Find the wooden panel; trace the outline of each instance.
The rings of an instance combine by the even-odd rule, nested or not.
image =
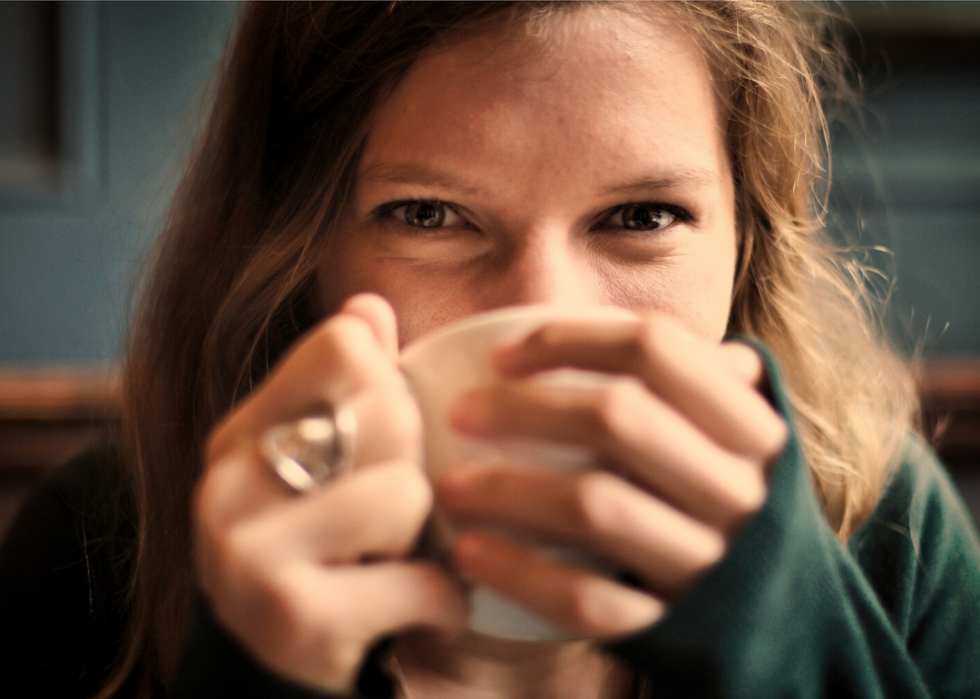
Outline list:
[[[962,360],[931,364],[923,367],[919,379],[920,390],[923,398],[923,424],[933,443],[943,458],[950,462],[971,462],[975,467],[980,468],[980,360]]]
[[[118,420],[119,402],[119,381],[116,372],[104,370],[47,369],[43,370],[0,370],[0,480],[10,481],[34,477],[57,464],[102,434]]]
[[[116,372],[102,369],[65,369],[54,369],[0,370],[0,420],[26,420],[39,422],[64,420],[97,419],[103,420],[118,415],[119,378]]]

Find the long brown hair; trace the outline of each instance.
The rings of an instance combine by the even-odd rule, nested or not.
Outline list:
[[[503,27],[518,32],[545,25],[555,15],[582,9],[580,3],[257,3],[245,7],[221,67],[213,104],[161,236],[133,325],[124,377],[124,452],[137,508],[138,536],[134,550],[129,641],[101,696],[110,696],[132,673],[140,674],[141,695],[174,672],[192,589],[190,495],[201,470],[201,449],[210,428],[258,383],[282,354],[321,315],[312,296],[316,271],[350,193],[373,110],[422,52],[467,33]],[[845,538],[863,519],[877,500],[899,437],[908,429],[915,400],[903,366],[884,345],[858,268],[834,253],[821,238],[819,192],[827,164],[826,124],[820,102],[821,89],[836,84],[836,54],[812,21],[802,21],[798,9],[764,2],[692,2],[622,8],[640,14],[668,7],[698,39],[715,72],[737,185],[740,256],[729,330],[756,337],[771,346],[784,368],[809,463],[831,525]]]

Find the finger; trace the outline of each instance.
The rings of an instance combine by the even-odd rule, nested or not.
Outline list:
[[[220,516],[225,522],[295,499],[295,494],[274,472],[261,448],[262,437],[267,427],[250,432],[254,419],[242,418],[245,425],[232,421],[218,429],[208,443],[209,464],[198,489],[206,496],[205,515],[212,518]],[[357,470],[363,466],[392,461],[420,462],[422,449],[421,420],[417,405],[403,387],[377,386],[361,392],[343,406],[352,412],[355,426],[351,457]]]
[[[595,388],[573,388],[536,384],[528,381],[502,382],[466,395],[457,401],[450,416],[453,426],[461,432],[487,438],[518,436],[587,447],[672,504],[695,517],[729,532],[762,505],[768,491],[762,467],[717,445],[669,405],[633,381],[617,380]]]
[[[764,398],[725,362],[720,362],[716,346],[694,337],[672,318],[656,315],[633,321],[612,321],[601,323],[556,322],[546,325],[516,345],[500,349],[495,357],[499,370],[513,376],[523,376],[558,367],[572,367],[608,373],[636,376],[651,390],[676,407],[722,447],[767,463],[779,454],[786,437],[785,425]]]
[[[396,367],[377,340],[371,326],[358,315],[341,313],[333,317],[312,332],[276,369],[269,379],[243,407],[243,417],[266,426],[320,412],[325,407],[341,403],[360,392],[374,386],[397,386],[401,382]]]
[[[464,575],[514,600],[548,620],[574,632],[593,637],[608,638],[633,632],[650,625],[662,617],[665,608],[663,602],[650,594],[621,585],[599,575],[547,560],[519,546],[490,535],[466,531],[457,537],[453,550],[454,565]]]
[[[385,350],[392,361],[397,361],[399,348],[397,322],[395,314],[389,303],[382,297],[376,294],[362,293],[350,297],[343,305],[340,312],[359,317],[368,324],[380,346]]]
[[[641,576],[651,588],[669,596],[683,590],[697,577],[720,560],[725,550],[725,539],[718,531],[687,516],[647,493],[615,476],[601,471],[570,473],[555,470],[500,466],[464,466],[453,469],[439,483],[439,503],[449,514],[471,521],[488,521],[496,527],[535,534],[548,540],[569,543],[597,552],[604,558]]]
[[[431,509],[433,497],[430,483],[418,466],[404,461],[376,465],[342,476],[299,498],[291,498],[236,526],[229,532],[230,546],[236,549],[239,557],[264,557],[277,560],[296,558],[316,560],[329,566],[404,556],[413,549]]]
[[[318,589],[317,598],[333,597],[330,601],[324,603],[324,609],[341,628],[362,628],[372,640],[411,628],[430,628],[451,635],[460,633],[467,624],[469,612],[466,594],[460,583],[433,563],[396,561],[333,569],[317,568],[312,570],[311,584],[307,589]]]
[[[766,389],[768,384],[764,363],[758,351],[743,342],[735,340],[724,343],[718,347],[718,355],[723,363],[744,383],[761,391]]]
[[[259,435],[274,425],[323,412],[329,407],[341,404],[359,392],[370,387],[389,387],[392,391],[404,388],[404,382],[394,364],[378,343],[370,327],[362,318],[349,314],[338,314],[308,333],[284,358],[258,389],[248,398],[213,431],[207,446],[208,462],[213,461],[234,448],[249,435]]]
[[[404,386],[380,385],[361,392],[344,405],[353,412],[357,428],[354,435],[352,457],[356,468],[384,461],[399,460],[421,463],[423,450],[422,429],[422,420],[418,405]]]
[[[432,564],[395,562],[335,569],[299,562],[293,565],[279,567],[264,581],[242,578],[225,589],[226,594],[211,597],[216,616],[242,640],[267,665],[283,675],[306,684],[346,693],[352,690],[353,681],[367,648],[382,637],[405,629],[422,628],[433,629],[450,636],[460,633],[465,626],[468,614],[465,596],[458,583]]]

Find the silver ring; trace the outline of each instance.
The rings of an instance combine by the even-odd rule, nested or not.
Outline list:
[[[350,470],[353,465],[353,449],[356,430],[356,418],[349,408],[332,408],[322,415],[306,417],[292,422],[275,426],[266,431],[261,440],[261,450],[274,473],[291,489],[299,493],[307,493],[321,484]]]

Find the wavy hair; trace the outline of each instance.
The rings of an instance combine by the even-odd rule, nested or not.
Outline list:
[[[128,636],[117,666],[99,696],[110,696],[125,683],[136,681],[143,696],[175,670],[193,588],[191,494],[202,467],[202,447],[211,427],[258,384],[281,355],[321,314],[313,294],[316,272],[350,194],[360,154],[376,108],[422,52],[473,33],[501,29],[538,38],[565,13],[585,11],[589,3],[319,3],[256,3],[245,7],[218,74],[210,110],[158,242],[130,334],[124,377],[123,452],[135,503],[138,535],[133,548]],[[827,519],[843,540],[863,521],[878,499],[900,439],[911,426],[916,406],[909,373],[883,340],[877,306],[864,281],[866,269],[828,244],[821,220],[829,164],[827,127],[821,97],[839,94],[844,73],[839,50],[819,13],[795,5],[764,2],[679,2],[601,6],[646,17],[669,13],[697,39],[715,76],[736,184],[739,255],[729,330],[754,337],[771,347],[782,365],[808,461]]]

